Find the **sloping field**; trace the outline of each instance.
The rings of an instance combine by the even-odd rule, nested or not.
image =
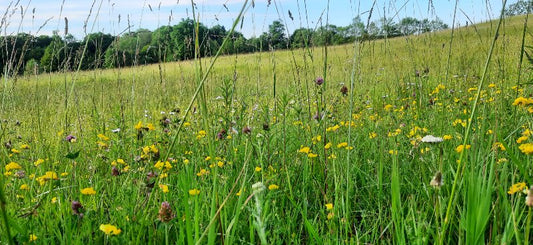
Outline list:
[[[533,202],[531,159],[533,152],[532,131],[531,65],[526,57],[520,62],[525,15],[503,20],[489,63],[485,67],[498,24],[498,20],[448,31],[336,46],[219,57],[193,102],[193,95],[213,59],[105,70],[46,74],[14,78],[2,78],[0,120],[0,162],[10,235],[19,243],[66,244],[95,243],[129,244],[200,243],[256,244],[305,243],[318,244],[353,243],[446,244],[521,243],[528,240]],[[7,242],[6,222],[1,222],[1,240]],[[532,44],[531,30],[526,29],[525,46]]]

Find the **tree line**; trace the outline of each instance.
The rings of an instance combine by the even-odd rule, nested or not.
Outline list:
[[[183,19],[175,26],[163,26],[153,31],[141,29],[116,36],[99,32],[86,35],[83,40],[77,40],[70,34],[60,36],[57,32],[50,36],[45,35],[35,36],[25,33],[0,37],[0,65],[2,75],[33,74],[44,72],[67,71],[80,69],[84,70],[104,68],[113,68],[147,64],[185,60],[194,58],[195,52],[195,36],[199,39],[199,55],[204,57],[214,55],[221,46],[228,32],[224,26],[216,25],[210,28],[201,23],[196,23],[191,19]],[[301,28],[288,35],[285,27],[281,21],[275,21],[269,26],[268,30],[257,37],[245,38],[241,32],[234,32],[222,50],[222,54],[231,54],[310,47],[316,46],[345,44],[345,43],[424,33],[449,28],[440,20],[420,20],[410,17],[406,17],[397,23],[385,18],[365,24],[360,17],[355,17],[350,25],[343,27],[332,25],[321,26],[315,29]]]

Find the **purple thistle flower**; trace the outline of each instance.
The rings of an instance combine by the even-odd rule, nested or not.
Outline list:
[[[323,84],[324,83],[324,79],[321,77],[317,77],[315,81],[315,84],[319,86]]]
[[[72,142],[71,143],[76,141],[77,138],[75,138],[77,137],[71,134],[67,135],[69,136],[66,136],[65,140],[68,142]]]

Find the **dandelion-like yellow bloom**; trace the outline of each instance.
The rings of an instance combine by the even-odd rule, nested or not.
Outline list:
[[[533,104],[533,99],[529,98],[519,97],[515,99],[512,105],[515,106],[526,106],[530,104]]]
[[[333,204],[331,203],[327,203],[326,205],[325,203],[326,210],[328,210],[328,211],[333,209]]]
[[[189,195],[194,196],[199,195],[200,191],[201,190],[196,189],[193,189],[189,190]]]
[[[272,191],[272,190],[276,190],[279,189],[279,186],[275,184],[272,184],[268,186],[268,189]]]
[[[259,166],[256,166],[255,169],[256,172],[259,172],[263,169]]]
[[[527,140],[528,138],[528,136],[523,136],[519,137],[516,141],[518,144],[520,144]]]
[[[301,153],[309,154],[310,152],[310,148],[308,147],[304,147],[302,146],[299,150],[298,152]]]
[[[111,139],[103,134],[98,134],[97,136],[100,140],[104,141],[108,141]]]
[[[522,144],[519,146],[519,150],[520,149],[522,153],[529,155],[533,154],[533,143],[525,143],[527,144]]]
[[[339,143],[337,146],[337,148],[344,148],[348,146],[348,143],[346,142],[341,142],[343,143]]]
[[[82,193],[80,194],[87,195],[95,195],[96,193],[96,192],[93,187],[87,187],[89,188],[85,188],[80,191]]]
[[[465,149],[470,149],[471,147],[471,145],[465,145],[467,146],[463,145],[459,145],[455,150],[456,150],[456,152],[460,153]]]
[[[315,158],[319,155],[318,154],[312,153],[308,153],[307,157],[308,155],[308,158]]]
[[[155,165],[153,166],[156,168],[160,170],[164,167],[164,163],[160,161],[157,161]]]
[[[43,159],[38,159],[34,162],[34,166],[36,167],[45,162],[44,161]]]
[[[115,226],[110,224],[101,224],[99,228],[99,229],[107,235],[119,235],[121,233],[121,229],[119,229]]]
[[[134,127],[135,129],[139,131],[142,130],[143,126],[142,121],[139,121]]]
[[[326,150],[331,148],[332,144],[331,142],[328,142],[324,147]]]
[[[30,149],[30,146],[27,144],[23,144],[19,147],[22,149],[26,149],[24,150]]]
[[[509,188],[508,194],[512,194],[511,195],[517,192],[521,191],[526,187],[526,183],[524,182],[519,182],[521,183],[517,183],[513,185]]]
[[[163,184],[159,184],[159,188],[161,189],[163,193],[167,193],[169,192],[169,188],[168,185]]]
[[[445,140],[451,140],[453,137],[454,136],[448,135],[444,135],[443,138]]]
[[[7,172],[8,172],[12,170],[15,170],[23,168],[17,163],[15,162],[11,162],[5,166],[6,173]]]
[[[373,132],[369,133],[369,138],[372,139],[376,138],[377,137],[377,133]]]
[[[30,189],[28,185],[27,184],[23,184],[20,186],[20,190],[29,190]]]
[[[38,237],[36,235],[32,234],[30,234],[29,237],[29,242],[33,242],[37,240]]]

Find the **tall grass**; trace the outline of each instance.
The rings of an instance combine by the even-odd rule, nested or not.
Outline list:
[[[0,128],[2,182],[0,196],[2,241],[25,244],[35,236],[38,243],[177,243],[182,244],[299,243],[366,243],[429,244],[527,243],[530,234],[531,210],[524,205],[525,195],[520,192],[508,194],[509,188],[520,181],[530,185],[529,156],[522,153],[516,140],[531,128],[531,115],[526,108],[511,106],[517,96],[529,97],[530,89],[523,79],[528,76],[520,56],[531,39],[526,16],[516,17],[451,30],[414,36],[365,41],[339,46],[314,47],[222,57],[222,49],[245,16],[254,11],[253,4],[245,0],[221,48],[211,57],[200,57],[199,13],[192,7],[196,25],[195,60],[94,71],[64,71],[46,74],[3,78]],[[307,4],[304,0],[296,18],[309,27]],[[104,224],[111,224],[122,230],[118,235],[106,234],[98,229]],[[438,144],[422,143],[421,138],[429,134],[447,138]],[[441,185],[430,184],[435,173],[441,173]],[[283,3],[274,1],[277,13],[284,12]],[[86,187],[95,188],[96,195],[83,194]],[[16,162],[21,168],[7,169],[9,162]],[[74,201],[78,201],[84,208],[74,211]],[[76,136],[75,142],[65,140],[68,135]],[[472,145],[459,152],[458,145]],[[47,172],[53,172],[58,176],[46,178]],[[322,84],[316,83],[318,76],[325,80]],[[163,209],[163,202],[169,203],[170,209]],[[325,8],[326,25],[330,14]],[[523,87],[513,88],[517,80]]]

